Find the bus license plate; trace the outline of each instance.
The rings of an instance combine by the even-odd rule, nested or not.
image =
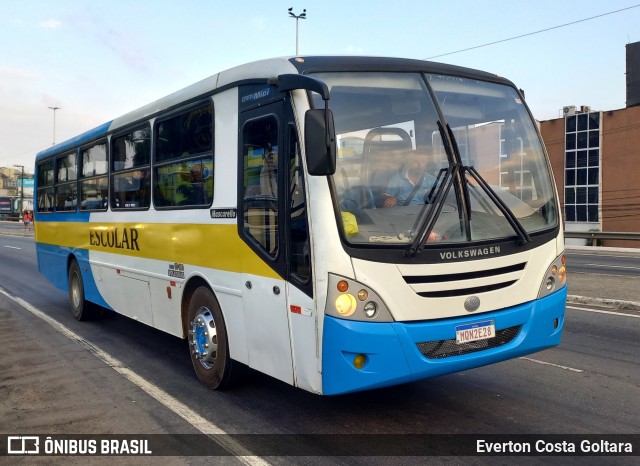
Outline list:
[[[488,339],[495,337],[495,326],[494,321],[490,320],[457,326],[456,327],[456,343],[461,344]]]

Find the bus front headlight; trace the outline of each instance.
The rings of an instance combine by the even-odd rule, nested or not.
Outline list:
[[[329,276],[329,287],[326,313],[335,317],[351,320],[374,322],[393,322],[394,320],[385,304],[375,291],[368,287],[354,280],[331,274]]]
[[[356,298],[351,294],[347,293],[343,293],[338,296],[335,300],[335,308],[338,313],[342,316],[346,317],[350,316],[356,311],[357,305]]]
[[[377,304],[373,301],[369,301],[364,305],[363,312],[366,317],[370,319],[376,318],[375,317],[377,313]]]
[[[546,296],[563,287],[566,283],[567,276],[566,265],[566,257],[562,254],[556,258],[547,270],[539,290],[538,299]]]

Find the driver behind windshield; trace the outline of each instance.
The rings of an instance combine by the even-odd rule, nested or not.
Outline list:
[[[384,192],[384,197],[383,206],[387,208],[391,207],[408,205],[423,204],[426,196],[429,192],[436,181],[436,178],[428,172],[425,161],[413,158],[406,162],[399,171],[394,174],[390,180]]]

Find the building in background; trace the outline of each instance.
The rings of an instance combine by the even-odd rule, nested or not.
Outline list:
[[[33,174],[25,172],[23,176],[21,168],[0,167],[0,220],[18,220],[23,210],[33,210],[33,197],[34,183]]]
[[[627,92],[626,107],[618,110],[596,111],[587,106],[565,106],[561,118],[540,122],[541,133],[548,151],[564,211],[565,231],[570,232],[596,231],[613,232],[631,232],[640,233],[640,42],[626,45],[627,73]],[[607,246],[640,247],[639,241],[603,240],[602,244]]]

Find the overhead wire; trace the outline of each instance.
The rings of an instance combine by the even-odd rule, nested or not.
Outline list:
[[[635,8],[640,7],[640,4],[636,4],[628,7],[582,19],[550,27],[536,31],[523,34],[487,43],[454,51],[432,56],[425,58],[428,60],[441,57],[459,53],[493,45],[526,37],[561,28],[588,21],[610,15],[629,10]]]

